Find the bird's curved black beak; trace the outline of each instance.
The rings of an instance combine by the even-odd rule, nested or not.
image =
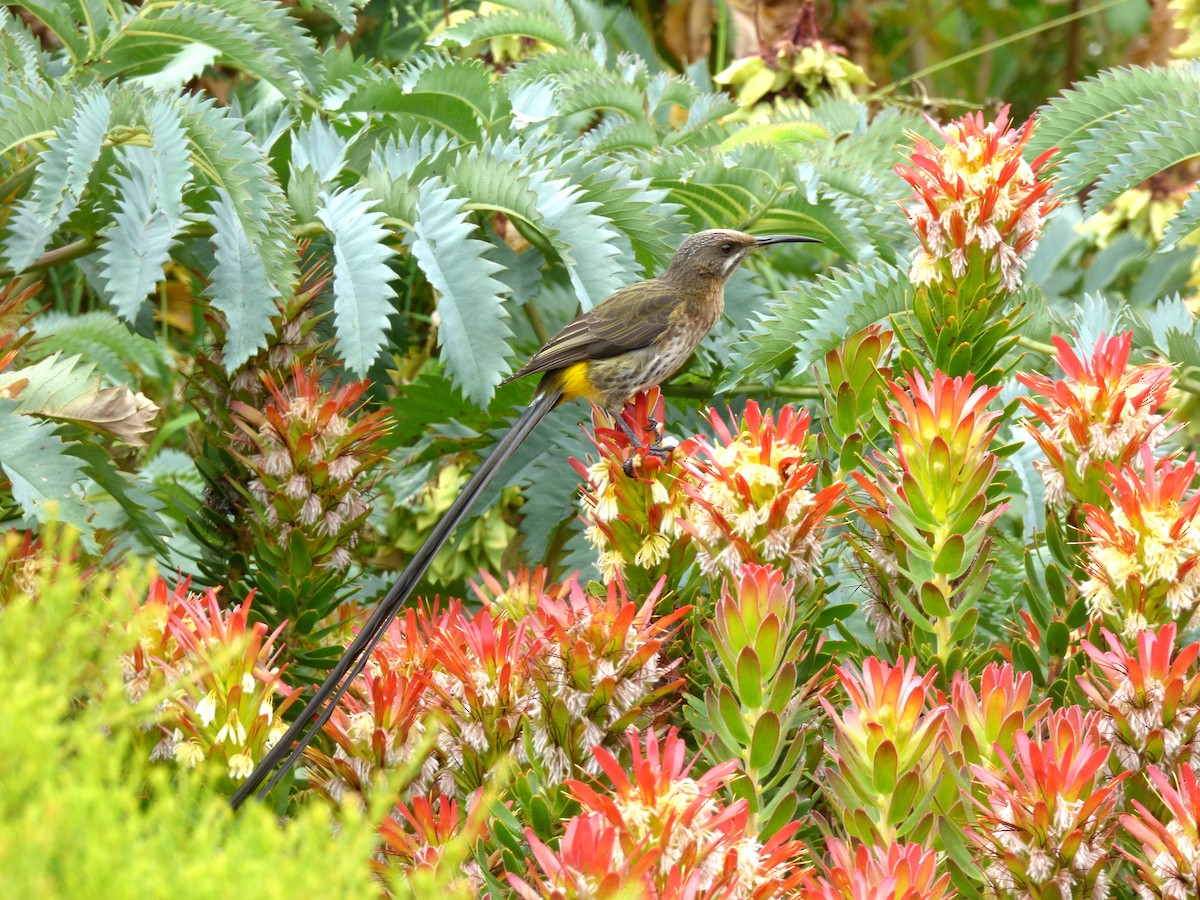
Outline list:
[[[801,242],[824,243],[815,237],[788,235],[769,235],[755,238],[755,247],[761,247],[784,243],[797,242]]]

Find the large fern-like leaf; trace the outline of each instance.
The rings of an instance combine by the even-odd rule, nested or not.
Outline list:
[[[482,406],[486,406],[507,369],[508,343],[511,334],[502,300],[504,285],[493,276],[501,268],[487,256],[489,244],[473,236],[476,229],[467,219],[464,200],[454,196],[450,187],[438,179],[432,179],[423,186],[417,201],[417,216],[409,242],[411,250],[427,280],[438,292],[438,310],[441,321],[438,337],[446,370],[466,396]]]
[[[104,31],[100,22],[94,23],[89,35],[84,33],[78,26],[69,5],[61,0],[23,0],[20,6],[36,17],[48,31],[54,35],[65,49],[72,60],[77,63],[87,58],[90,53],[89,41],[95,41],[99,32]]]
[[[278,311],[274,300],[281,295],[267,278],[261,256],[249,239],[227,193],[222,190],[218,199],[213,205],[211,217],[215,263],[206,293],[215,309],[224,315],[226,322],[225,344],[222,350],[222,361],[226,371],[233,372],[267,344],[267,339],[273,328],[272,318]]]
[[[113,227],[105,234],[100,260],[102,281],[106,298],[123,318],[129,321],[135,320],[147,296],[162,279],[164,264],[169,261],[173,238],[172,222],[161,207],[154,172],[153,152],[149,148],[124,146],[125,171],[115,175],[118,204]]]
[[[29,195],[18,202],[4,249],[6,262],[15,271],[22,271],[42,255],[55,232],[76,207],[98,159],[111,121],[111,104],[108,96],[100,90],[89,90],[81,98],[73,114],[47,143],[47,148],[41,155],[36,176]]]
[[[65,453],[63,441],[57,436],[53,425],[18,412],[16,401],[0,398],[0,446],[4,446],[4,453],[0,455],[0,469],[10,482],[14,499],[30,520],[40,522],[60,521],[77,528],[94,548],[88,523],[89,510],[76,493],[75,487],[83,477],[83,462]]]
[[[1192,189],[1176,216],[1169,222],[1164,234],[1160,249],[1167,250],[1173,248],[1177,243],[1200,227],[1200,187]]]
[[[180,111],[188,137],[192,164],[212,191],[210,198],[215,197],[217,188],[225,190],[249,240],[263,259],[264,271],[271,284],[282,293],[290,288],[295,272],[295,260],[290,232],[291,217],[274,173],[242,124],[225,109],[214,106],[214,101],[191,96]]]
[[[1170,67],[1127,67],[1108,70],[1079,83],[1052,100],[1038,111],[1038,127],[1030,142],[1030,153],[1037,155],[1057,146],[1068,165],[1077,144],[1086,139],[1091,131],[1124,110],[1157,98],[1175,98],[1178,103],[1181,93],[1192,94],[1200,76],[1200,65],[1193,62]]]
[[[0,8],[0,72],[11,74],[24,83],[35,84],[42,83],[49,57],[41,48],[40,44],[24,24],[6,9]]]
[[[476,16],[457,24],[433,37],[431,41],[435,46],[446,45],[453,47],[465,47],[479,41],[500,37],[523,37],[542,41],[557,49],[569,48],[571,40],[561,23],[550,15],[534,12],[505,11],[489,15]]]
[[[352,188],[331,194],[324,194],[317,216],[332,236],[334,244],[334,276],[333,285],[336,345],[349,370],[360,375],[365,374],[385,344],[389,315],[394,311],[391,302],[394,292],[390,284],[392,272],[386,262],[395,254],[387,243],[388,231],[379,224],[384,215],[372,208],[376,203],[361,188]]]
[[[792,374],[804,373],[823,354],[853,332],[908,308],[912,298],[912,287],[905,273],[889,263],[878,261],[840,271],[786,293],[771,305],[736,351],[741,359],[737,381],[752,377],[774,378],[790,369]]]
[[[37,339],[25,348],[24,357],[33,361],[57,352],[68,356],[78,355],[92,362],[108,383],[132,386],[141,380],[136,370],[152,375],[168,364],[168,357],[164,345],[134,333],[112,313],[105,310],[98,310],[77,315],[49,310],[38,315],[31,326]]]
[[[1200,153],[1200,117],[1183,108],[1178,108],[1166,118],[1154,117],[1133,141],[1116,145],[1122,148],[1114,157],[1097,182],[1084,207],[1085,217],[1094,214],[1126,190],[1136,186],[1151,176]],[[1195,98],[1200,105],[1200,85]]]

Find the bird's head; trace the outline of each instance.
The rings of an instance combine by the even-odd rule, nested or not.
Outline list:
[[[674,256],[664,278],[675,280],[696,280],[725,282],[741,262],[751,253],[761,247],[790,242],[820,242],[817,238],[789,235],[754,236],[740,231],[724,229],[715,229],[700,232],[685,239]]]

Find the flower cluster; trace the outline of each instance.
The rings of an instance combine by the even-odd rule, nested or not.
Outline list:
[[[914,201],[905,210],[921,245],[914,258],[910,276],[915,285],[961,281],[973,265],[1005,291],[1018,288],[1025,263],[1037,245],[1045,219],[1059,204],[1049,193],[1053,181],[1042,176],[1053,150],[1045,152],[1030,165],[1021,157],[1035,125],[1032,118],[1019,129],[1011,127],[1007,107],[1002,108],[994,122],[985,122],[981,112],[967,115],[943,127],[932,123],[946,144],[940,147],[917,135],[910,165],[896,165],[896,172],[913,187]]]
[[[573,579],[564,598],[542,596],[530,623],[539,651],[530,676],[539,700],[526,726],[532,731],[532,743],[548,779],[555,783],[580,770],[599,774],[594,749],[617,749],[628,726],[647,715],[660,700],[675,692],[684,682],[667,679],[680,660],[666,660],[660,650],[673,634],[675,626],[692,608],[683,605],[660,617],[654,616],[662,583],[640,605],[627,597],[620,582],[608,584],[606,595],[589,594]]]
[[[829,753],[834,765],[823,773],[847,833],[863,843],[878,845],[902,839],[923,841],[933,827],[933,803],[942,772],[940,746],[944,741],[945,706],[932,706],[934,670],[918,678],[914,660],[898,659],[895,667],[872,656],[864,662],[861,672],[850,666],[838,666],[836,672],[850,704],[839,714],[828,700],[820,700],[835,728]],[[910,814],[924,804],[927,812],[919,817]]]
[[[555,784],[580,771],[598,772],[591,748],[617,746],[629,725],[644,718],[662,698],[680,686],[668,676],[677,663],[663,659],[660,648],[689,608],[684,606],[656,617],[657,591],[639,602],[629,598],[618,581],[599,594],[587,593],[574,578],[547,594],[538,589],[520,602],[535,604],[528,614],[516,616],[497,601],[470,616],[456,600],[443,611],[409,609],[387,629],[364,670],[324,727],[336,746],[332,755],[309,748],[319,790],[334,798],[368,791],[374,773],[407,764],[417,767],[411,790],[435,789],[451,798],[464,798],[483,786],[495,765],[509,753],[520,763],[531,763],[531,753],[548,782]],[[504,597],[500,583],[491,578],[496,601]],[[427,719],[437,719],[431,735]]]
[[[700,702],[689,703],[688,718],[700,732],[713,735],[704,752],[715,764],[726,759],[738,759],[741,770],[735,780],[747,783],[739,795],[748,797],[755,822],[767,829],[801,802],[794,780],[788,777],[798,765],[806,765],[823,751],[818,702],[831,686],[826,674],[829,664],[821,655],[822,636],[802,626],[812,621],[811,611],[796,601],[794,582],[785,582],[781,572],[773,567],[746,564],[737,580],[727,582],[707,626],[713,649],[707,666],[712,680]]]
[[[1093,616],[1101,617],[1111,629],[1130,639],[1143,629],[1174,621],[1183,631],[1195,624],[1200,600],[1200,491],[1184,499],[1198,468],[1193,454],[1181,465],[1168,458],[1156,462],[1149,447],[1143,446],[1140,454],[1141,474],[1132,465],[1108,466],[1109,482],[1103,486],[1112,503],[1111,512],[1097,506],[1085,505],[1086,521],[1085,569],[1088,577],[1080,589]]]
[[[432,782],[435,763],[428,757],[432,750],[427,738],[426,720],[431,707],[427,674],[433,663],[432,636],[444,630],[460,613],[457,603],[445,610],[408,608],[389,625],[363,671],[353,682],[328,719],[323,731],[335,744],[331,755],[311,746],[305,750],[310,769],[310,783],[324,795],[339,803],[350,793],[357,796],[360,806],[368,795],[374,778],[380,771],[392,771],[406,765],[419,766],[412,783],[418,791]]]
[[[572,780],[567,783],[583,810],[568,822],[558,850],[552,850],[529,829],[526,835],[533,853],[525,879],[509,872],[508,880],[521,898],[615,897],[637,885],[645,896],[669,900],[682,900],[686,897],[721,897],[730,900],[764,900],[785,895],[798,885],[804,873],[798,862],[802,846],[789,838],[795,827],[781,830],[762,845],[749,829],[746,801],[723,805],[720,794],[737,767],[731,760],[693,778],[684,742],[673,729],[662,742],[652,731],[643,740],[634,728],[627,734],[631,761],[628,773],[612,753],[597,747],[596,762],[613,786],[611,791]]]
[[[1047,458],[1035,464],[1045,484],[1050,506],[1065,502],[1104,504],[1102,487],[1108,463],[1123,466],[1133,463],[1142,447],[1155,447],[1165,436],[1164,415],[1159,413],[1171,393],[1171,367],[1157,364],[1128,365],[1133,332],[1098,340],[1088,357],[1078,352],[1059,336],[1053,337],[1057,364],[1064,376],[1056,379],[1039,373],[1017,373],[1017,378],[1037,396],[1021,400],[1035,418],[1025,425]]]
[[[1012,755],[1015,750],[1015,736],[1020,733],[1031,733],[1050,707],[1049,698],[1032,704],[1033,678],[1029,672],[1016,673],[1011,664],[992,663],[985,667],[980,677],[979,691],[975,690],[963,672],[956,672],[953,680],[947,725],[953,747],[960,752],[968,765],[982,765],[998,772],[1002,770],[1000,753]]]
[[[704,459],[694,458],[687,461],[693,482],[685,486],[692,502],[685,527],[695,535],[698,561],[705,574],[736,579],[744,563],[775,566],[801,587],[812,587],[819,581],[823,534],[830,521],[830,513],[846,486],[840,482],[815,491],[811,490],[819,467],[806,456],[810,419],[808,412],[784,405],[776,418],[769,410],[765,413],[751,400],[741,421],[726,423],[714,409],[708,415],[716,436],[716,444],[701,439]]]
[[[1200,789],[1195,772],[1189,766],[1180,766],[1175,771],[1175,784],[1157,767],[1151,766],[1147,772],[1161,803],[1170,815],[1169,821],[1163,821],[1161,812],[1157,814],[1135,799],[1132,804],[1136,814],[1121,815],[1121,824],[1142,846],[1142,854],[1125,853],[1135,867],[1132,880],[1142,900],[1182,900],[1200,895]]]
[[[1116,790],[1125,775],[1109,780],[1103,777],[1110,751],[1104,746],[1097,731],[1098,714],[1083,715],[1077,706],[1052,712],[1047,719],[1049,738],[1038,742],[1022,731],[1015,734],[1013,755],[1000,751],[1002,772],[978,764],[971,769],[988,794],[976,827],[967,830],[968,836],[986,856],[985,878],[1000,897],[1107,897],[1109,870],[1115,859],[1112,839],[1117,823],[1114,809],[1119,797]]]
[[[453,896],[466,892],[479,897],[484,887],[483,874],[477,862],[467,858],[470,843],[487,835],[486,808],[476,798],[466,816],[461,816],[458,802],[442,794],[414,796],[409,803],[398,804],[395,812],[385,817],[379,828],[380,844],[378,857],[372,864],[380,874],[396,871],[403,872],[415,890],[422,877],[429,877],[433,885]]]
[[[1092,706],[1103,714],[1099,728],[1100,736],[1113,750],[1123,769],[1138,773],[1151,764],[1167,771],[1191,759],[1200,720],[1200,672],[1190,672],[1200,652],[1200,644],[1188,644],[1175,653],[1176,627],[1169,623],[1158,631],[1142,631],[1136,635],[1136,652],[1130,653],[1109,630],[1101,629],[1110,650],[1106,652],[1086,641],[1081,644],[1094,665],[1094,673],[1080,679],[1080,683]]]
[[[135,702],[161,691],[165,697],[151,726],[162,737],[150,756],[155,759],[171,758],[191,769],[206,760],[220,765],[228,778],[237,781],[246,778],[262,755],[279,739],[285,728],[281,715],[294,695],[281,682],[281,667],[276,665],[278,629],[268,636],[265,624],[249,622],[252,595],[231,610],[222,610],[214,588],[197,595],[189,592],[190,579],[181,580],[172,590],[160,577],[153,582],[137,624],[139,639],[131,654],[121,660],[127,694]],[[278,709],[273,706],[277,693],[286,699]]]
[[[891,843],[884,846],[869,846],[859,843],[849,845],[833,837],[828,843],[828,861],[823,875],[807,874],[797,896],[799,900],[915,900],[941,900],[955,896],[949,887],[950,875],[946,873],[939,876],[936,853],[918,844]]]
[[[373,479],[370,471],[382,461],[384,453],[378,442],[386,429],[386,414],[382,411],[356,417],[356,406],[369,385],[364,380],[327,390],[321,387],[318,376],[298,368],[293,372],[291,389],[285,389],[268,376],[267,385],[273,399],[262,411],[240,401],[233,404],[236,424],[250,444],[243,461],[253,473],[248,487],[259,517],[257,525],[264,542],[285,549],[293,532],[301,536],[316,567],[345,570],[369,508],[367,498]]]
[[[581,497],[588,539],[599,554],[599,568],[607,581],[619,576],[635,591],[648,590],[663,577],[685,569],[690,560],[691,538],[683,526],[688,498],[684,488],[689,476],[679,461],[695,449],[692,441],[685,442],[664,458],[647,450],[660,439],[654,424],[663,420],[664,403],[657,387],[639,395],[622,413],[623,420],[640,439],[636,446],[623,429],[607,427],[603,411],[593,409],[593,440],[600,455],[589,465],[573,458],[570,462],[586,483]]]

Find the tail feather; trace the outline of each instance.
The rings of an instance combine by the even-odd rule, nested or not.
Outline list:
[[[282,778],[324,726],[342,696],[364,667],[374,647],[434,558],[474,503],[503,465],[562,398],[562,390],[544,382],[533,400],[471,478],[388,592],[378,604],[350,645],[283,736],[265,756],[231,798],[231,805],[235,810],[253,793],[282,760],[282,766],[259,793],[261,798]]]

